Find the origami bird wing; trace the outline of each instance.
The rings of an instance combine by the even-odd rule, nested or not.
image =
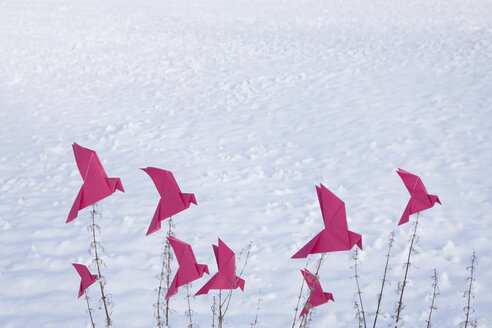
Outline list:
[[[153,167],[142,168],[142,170],[148,174],[154,183],[161,197],[169,197],[169,195],[174,194],[179,195],[181,192],[179,187],[171,171]]]
[[[333,236],[341,242],[346,244],[348,248],[349,243],[348,230],[345,207],[345,203],[324,186],[320,183],[320,187],[316,187],[322,213],[324,224],[327,230],[333,233]]]
[[[399,168],[398,168],[397,172],[400,177],[405,185],[410,194],[411,195],[412,195],[417,191],[423,192],[427,195],[427,192],[424,185],[420,178],[418,176]]]
[[[78,297],[80,298],[84,293],[84,290],[94,283],[97,279],[97,275],[92,275],[86,266],[81,264],[72,263],[72,264],[78,273],[81,278],[81,282],[80,284]]]
[[[168,238],[174,251],[179,265],[179,270],[183,271],[183,275],[187,275],[191,278],[197,277],[199,274],[197,268],[197,263],[194,254],[190,245],[172,236]]]
[[[76,143],[72,145],[76,161],[78,168],[84,182],[87,175],[88,170],[91,165],[95,165],[95,167],[103,177],[108,177],[95,151],[81,146]]]

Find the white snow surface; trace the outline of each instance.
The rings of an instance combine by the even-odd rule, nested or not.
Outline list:
[[[1,0],[0,4],[0,327],[89,327],[84,298],[76,299],[80,280],[71,262],[89,264],[89,208],[82,210],[74,223],[64,223],[82,182],[71,149],[73,141],[96,151],[110,177],[121,177],[125,189],[98,203],[108,293],[113,297],[112,317],[115,327],[152,327],[164,230],[144,236],[160,197],[151,180],[139,167],[154,166],[173,171],[182,191],[195,193],[198,204],[175,216],[175,236],[191,244],[199,263],[208,263],[211,275],[217,270],[211,245],[219,237],[236,252],[240,269],[246,254],[238,255],[251,242],[251,253],[244,274],[246,291],[235,290],[226,319],[226,327],[249,327],[255,316],[259,289],[262,298],[257,327],[291,327],[306,261],[289,258],[324,227],[314,186],[321,182],[346,202],[349,229],[363,235],[360,279],[368,324],[371,328],[383,271],[389,233],[396,228],[395,241],[379,324],[382,328],[392,323],[398,282],[402,280],[412,223],[396,226],[410,195],[394,170],[399,167],[421,176],[430,194],[437,194],[443,203],[421,213],[417,253],[413,255],[403,313],[405,327],[426,326],[433,269],[438,269],[440,292],[432,321],[435,327],[458,327],[464,316],[467,269],[474,248],[478,259],[472,316],[483,327],[492,327],[492,262],[490,249],[492,182],[492,0],[330,0],[182,0],[178,1],[94,0]],[[333,294],[336,301],[315,308],[311,327],[356,327],[352,252],[328,253],[319,274],[322,287]],[[201,327],[211,327],[211,294],[192,299],[195,323]],[[186,327],[185,287],[171,301],[171,327]],[[94,309],[100,292],[96,284],[88,289]],[[195,293],[210,276],[194,282],[191,289]],[[95,313],[98,327],[104,324],[103,310]],[[313,270],[319,255],[313,255],[307,268]]]

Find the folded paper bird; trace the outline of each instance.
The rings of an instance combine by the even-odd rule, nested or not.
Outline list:
[[[191,203],[198,205],[194,194],[190,193],[182,193],[172,173],[173,172],[153,167],[148,167],[140,169],[148,174],[153,181],[161,197],[147,232],[146,235],[153,233],[161,228],[161,221],[186,209],[190,206]]]
[[[305,258],[310,254],[350,250],[356,244],[362,251],[362,239],[361,235],[351,231],[348,228],[344,202],[335,195],[320,183],[320,187],[316,186],[319,201],[325,228],[309,242],[295,254],[291,258]]]
[[[205,272],[209,274],[207,265],[199,264],[196,261],[194,254],[190,245],[174,237],[167,237],[175,253],[179,266],[178,270],[167,292],[166,299],[178,293],[178,287],[189,283],[202,277]]]
[[[117,189],[124,192],[124,190],[120,178],[109,178],[106,173],[95,151],[82,147],[75,143],[72,146],[78,168],[83,180],[83,183],[69,213],[66,223],[70,222],[76,218],[78,214],[78,211],[101,200],[114,193]]]
[[[324,292],[320,284],[318,277],[314,275],[306,269],[300,270],[305,280],[307,285],[310,290],[310,295],[299,317],[301,317],[307,314],[311,308],[324,304],[330,301],[334,301],[332,293],[328,293]]]
[[[244,292],[245,281],[237,276],[235,272],[235,255],[233,251],[219,238],[218,241],[218,246],[213,245],[213,248],[218,268],[218,271],[195,295],[207,294],[210,289],[234,289],[241,288]]]
[[[98,279],[97,275],[92,275],[86,266],[81,264],[72,263],[72,264],[75,268],[81,278],[81,282],[80,284],[78,298],[80,298],[84,293],[85,289],[92,285]]]
[[[428,194],[426,188],[421,180],[418,176],[401,169],[398,169],[397,172],[403,181],[411,196],[409,201],[398,224],[401,225],[409,221],[409,216],[424,210],[431,208],[437,203],[442,204],[437,196]]]

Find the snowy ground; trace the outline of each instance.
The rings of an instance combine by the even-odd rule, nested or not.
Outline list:
[[[213,275],[216,270],[211,244],[220,236],[237,254],[252,241],[251,255],[245,271],[246,292],[235,291],[226,323],[228,327],[249,327],[254,318],[259,289],[262,296],[258,327],[291,327],[304,261],[289,258],[323,227],[314,185],[323,183],[346,202],[349,228],[363,235],[364,248],[360,270],[365,306],[371,323],[386,253],[387,236],[396,226],[409,196],[395,170],[398,166],[421,176],[430,194],[438,194],[443,204],[422,213],[420,238],[405,297],[404,319],[407,327],[425,326],[433,268],[439,269],[440,290],[433,322],[435,327],[457,327],[463,316],[466,271],[473,249],[477,250],[478,264],[473,316],[484,327],[492,327],[492,259],[490,253],[492,180],[492,0],[381,0],[371,1],[223,0],[137,1],[105,0],[8,0],[0,2],[0,327],[86,327],[88,322],[84,301],[77,298],[79,279],[70,262],[89,263],[89,210],[83,210],[72,224],[64,223],[81,183],[70,146],[74,141],[97,151],[109,176],[121,178],[127,193],[119,192],[99,203],[108,289],[115,302],[112,317],[116,327],[147,327],[152,326],[163,231],[144,237],[159,197],[153,183],[138,167],[155,166],[172,170],[183,192],[195,192],[199,204],[176,216],[176,237],[191,243],[199,263],[207,263]],[[323,287],[334,294],[336,302],[316,308],[312,327],[356,327],[353,306],[352,252],[329,253],[319,275]],[[390,323],[412,225],[397,228],[388,289],[384,296],[382,327]],[[194,298],[195,322],[202,327],[211,326],[211,295]],[[185,327],[185,288],[173,300],[172,327]],[[96,288],[88,289],[93,301],[98,297]],[[208,278],[193,283],[196,292]],[[96,313],[99,327],[103,322],[103,312]]]

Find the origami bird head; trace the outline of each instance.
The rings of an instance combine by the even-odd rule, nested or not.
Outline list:
[[[300,271],[301,272],[308,287],[310,291],[310,295],[299,317],[301,317],[307,314],[311,308],[324,304],[330,301],[334,301],[333,294],[324,292],[319,282],[318,277],[314,275],[306,269]]]
[[[245,280],[235,275],[235,254],[219,237],[218,241],[218,245],[213,245],[214,252],[218,268],[218,272],[194,295],[206,294],[211,289],[234,289],[241,288],[244,292]]]
[[[146,235],[153,233],[161,228],[161,221],[186,209],[190,206],[191,203],[198,205],[194,194],[188,193],[182,193],[172,173],[173,172],[153,167],[142,168],[142,170],[148,174],[154,183],[161,197],[159,202]]]
[[[106,173],[95,151],[83,147],[75,143],[72,146],[79,171],[83,180],[83,184],[74,202],[67,218],[67,223],[75,219],[78,215],[78,211],[103,199],[109,196],[117,190],[124,191],[120,178],[108,178]]]
[[[437,203],[442,204],[437,196],[428,194],[426,188],[421,180],[418,176],[404,170],[398,168],[397,172],[400,177],[405,185],[410,194],[410,199],[398,224],[401,225],[409,221],[409,216],[424,210],[431,208]]]
[[[81,278],[81,282],[80,284],[78,298],[80,298],[84,293],[85,289],[89,287],[91,285],[98,279],[97,275],[92,275],[86,266],[81,264],[72,263],[72,264],[78,273]]]
[[[305,258],[310,254],[349,250],[356,244],[362,250],[362,235],[348,230],[345,206],[344,202],[331,192],[324,185],[320,184],[316,189],[324,223],[325,228],[298,252],[291,257],[294,258]]]

